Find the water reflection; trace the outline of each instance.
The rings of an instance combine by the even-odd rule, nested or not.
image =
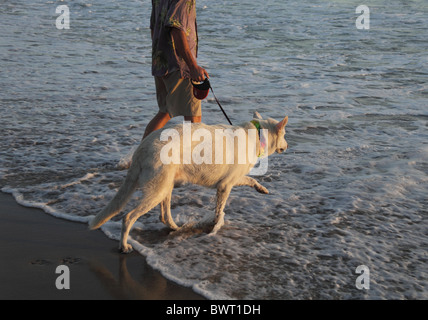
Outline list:
[[[90,270],[95,274],[97,278],[112,298],[117,299],[140,300],[156,300],[179,299],[203,299],[190,289],[181,287],[163,277],[160,273],[154,270],[143,261],[138,253],[134,252],[130,254],[123,254],[117,253],[118,259],[118,269],[116,274],[99,260],[93,260],[89,261]]]

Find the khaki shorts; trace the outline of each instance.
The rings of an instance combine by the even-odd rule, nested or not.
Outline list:
[[[156,93],[159,109],[160,112],[167,113],[172,117],[179,116],[201,116],[201,101],[195,98],[193,94],[193,87],[190,79],[185,79],[181,78],[180,71],[176,71],[162,77],[155,76]]]

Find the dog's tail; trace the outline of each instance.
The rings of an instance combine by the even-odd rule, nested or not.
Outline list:
[[[126,177],[124,182],[117,193],[107,206],[92,219],[89,223],[89,229],[94,230],[101,226],[113,217],[117,215],[126,204],[128,202],[138,185],[139,176],[139,172],[135,172],[135,170],[130,169]]]

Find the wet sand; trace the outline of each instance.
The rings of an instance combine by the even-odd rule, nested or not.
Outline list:
[[[144,257],[135,252],[127,255],[118,252],[118,242],[109,239],[99,230],[89,231],[86,224],[73,222],[53,217],[38,209],[24,207],[18,204],[11,195],[0,193],[0,299],[38,299],[42,300],[53,299],[89,299],[133,299],[156,300],[194,300],[205,299],[188,288],[182,287],[168,280],[148,265]],[[69,269],[70,289],[57,289],[56,284],[57,278],[66,275],[61,272],[57,274],[56,270],[59,265],[66,265]]]

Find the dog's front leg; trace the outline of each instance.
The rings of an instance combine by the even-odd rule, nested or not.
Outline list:
[[[210,234],[214,235],[224,224],[224,213],[223,211],[225,206],[231,190],[233,186],[219,186],[217,189],[217,201],[215,215],[214,225],[213,229]]]
[[[254,179],[250,177],[246,176],[243,176],[236,184],[235,182],[235,186],[249,186],[256,189],[259,193],[268,194],[269,194],[269,191],[267,189]]]

